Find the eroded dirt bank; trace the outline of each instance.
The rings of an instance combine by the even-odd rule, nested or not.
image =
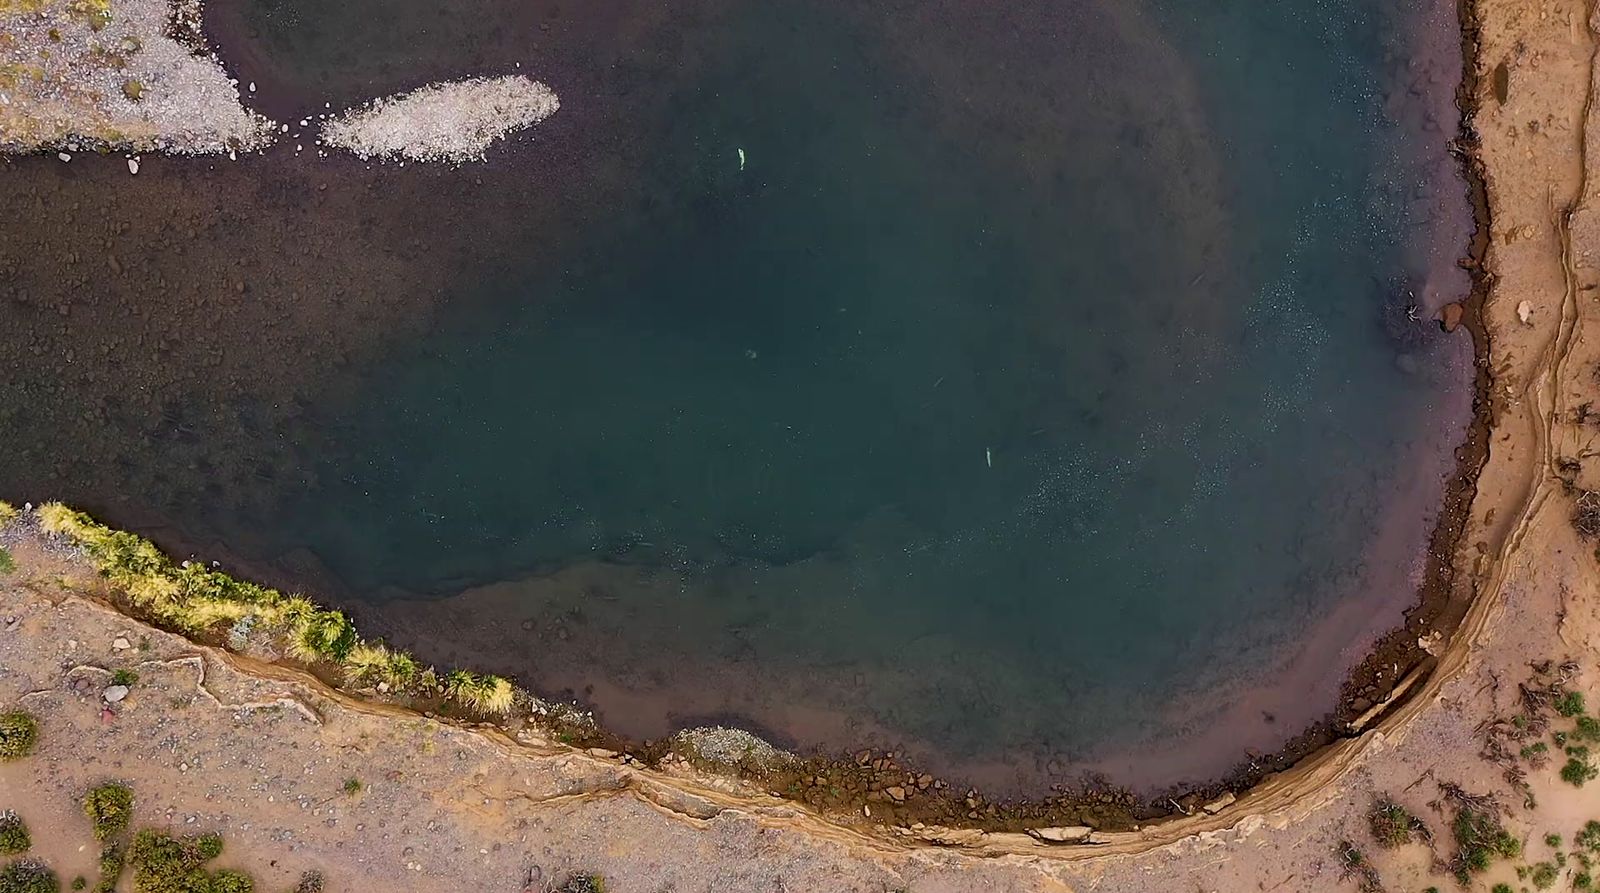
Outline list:
[[[0,768],[0,809],[15,809],[34,829],[35,851],[66,877],[88,871],[95,854],[74,798],[93,783],[119,777],[135,788],[139,823],[224,832],[230,842],[224,861],[253,871],[268,889],[286,887],[307,867],[323,870],[331,889],[519,890],[534,866],[545,880],[579,869],[605,875],[610,890],[1211,890],[1355,888],[1368,868],[1390,890],[1451,886],[1452,824],[1463,808],[1449,788],[1487,797],[1522,851],[1468,875],[1483,890],[1548,863],[1570,887],[1583,867],[1567,850],[1582,823],[1600,816],[1592,791],[1561,779],[1560,762],[1533,748],[1548,729],[1527,735],[1531,711],[1519,685],[1533,677],[1530,661],[1554,660],[1565,689],[1600,696],[1600,591],[1595,550],[1571,526],[1574,498],[1600,483],[1600,464],[1590,457],[1600,346],[1585,331],[1599,311],[1594,185],[1586,170],[1596,43],[1592,8],[1582,3],[1479,2],[1479,150],[1492,220],[1487,258],[1493,288],[1484,310],[1494,385],[1490,454],[1457,556],[1456,585],[1477,591],[1473,608],[1411,700],[1360,738],[1338,743],[1219,811],[1103,838],[1099,846],[1056,846],[1022,835],[826,823],[791,804],[701,779],[671,777],[559,747],[529,748],[483,733],[349,702],[312,681],[149,629],[71,593],[92,585],[86,572],[25,541],[16,546],[17,570],[0,578],[0,707],[18,704],[40,716],[38,753]],[[1431,829],[1433,841],[1382,849],[1367,829],[1367,811],[1389,797]],[[137,669],[139,680],[107,719],[101,675],[117,668]],[[1358,864],[1339,852],[1345,840],[1365,856]],[[364,782],[357,795],[340,790],[350,777]],[[119,636],[149,649],[114,647]]]

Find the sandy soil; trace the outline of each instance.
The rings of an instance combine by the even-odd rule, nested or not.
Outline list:
[[[15,808],[34,828],[38,851],[68,877],[86,869],[94,853],[72,801],[87,786],[110,776],[128,780],[139,794],[138,823],[224,831],[231,843],[224,859],[282,888],[308,867],[326,872],[332,889],[517,890],[535,866],[546,881],[574,869],[600,872],[611,890],[1220,891],[1356,889],[1334,848],[1345,839],[1362,849],[1387,890],[1455,885],[1433,862],[1449,856],[1447,783],[1494,799],[1509,831],[1524,840],[1525,854],[1474,877],[1475,889],[1501,881],[1520,887],[1513,869],[1552,857],[1545,834],[1571,835],[1600,811],[1594,791],[1561,782],[1554,765],[1516,756],[1519,684],[1532,677],[1531,660],[1575,661],[1572,686],[1600,700],[1600,603],[1595,550],[1572,530],[1573,489],[1600,486],[1600,464],[1589,459],[1600,344],[1587,338],[1586,324],[1598,316],[1600,226],[1587,164],[1597,41],[1590,7],[1574,0],[1481,0],[1476,132],[1492,218],[1487,264],[1493,287],[1482,317],[1491,344],[1493,435],[1470,523],[1458,549],[1456,583],[1478,596],[1464,624],[1441,649],[1436,671],[1408,687],[1414,695],[1355,738],[1340,742],[1217,811],[1099,838],[1095,846],[1056,846],[1022,835],[888,827],[820,818],[791,804],[681,769],[657,772],[547,744],[537,746],[349,700],[305,677],[145,628],[71,591],[93,587],[84,571],[26,540],[15,548],[20,570],[0,580],[0,704],[19,703],[42,716],[43,738],[37,755],[0,769],[0,808]],[[1436,842],[1381,850],[1365,828],[1365,813],[1378,797],[1393,797],[1429,825]],[[108,669],[125,665],[141,672],[131,694],[106,719],[100,699]],[[368,786],[354,797],[339,789],[352,776]],[[1570,886],[1575,864],[1568,861],[1557,884]],[[117,636],[149,645],[118,651]]]

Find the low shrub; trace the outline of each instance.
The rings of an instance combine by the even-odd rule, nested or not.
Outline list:
[[[1582,715],[1577,718],[1576,725],[1572,737],[1578,740],[1594,743],[1600,743],[1600,721],[1588,715]]]
[[[83,810],[91,821],[96,841],[104,841],[125,831],[131,822],[133,809],[133,793],[127,786],[119,783],[111,782],[90,789],[83,798]]]
[[[94,889],[94,893],[114,893],[116,885],[124,867],[126,858],[126,852],[121,842],[112,842],[103,848],[99,861],[100,877]]]
[[[1564,717],[1575,717],[1585,713],[1585,700],[1583,694],[1577,691],[1569,690],[1563,691],[1555,701],[1554,706],[1558,713]]]
[[[1450,865],[1458,880],[1464,885],[1469,884],[1471,875],[1486,870],[1497,858],[1514,859],[1521,855],[1521,843],[1503,828],[1497,817],[1485,810],[1469,806],[1461,806],[1451,826],[1458,850]]]
[[[20,759],[31,755],[37,742],[38,730],[37,722],[32,715],[24,711],[12,710],[0,714],[0,761],[10,761]]]
[[[1425,829],[1423,824],[1405,808],[1391,800],[1385,800],[1375,803],[1368,815],[1370,829],[1376,842],[1385,849],[1394,849],[1411,841],[1413,834]]]
[[[1569,759],[1560,771],[1560,778],[1576,787],[1581,787],[1600,775],[1600,769],[1596,768],[1591,759],[1590,749],[1586,746],[1569,746],[1564,750]]]
[[[0,871],[0,893],[59,893],[60,887],[59,880],[54,872],[41,862],[30,860],[21,860],[10,864]]]
[[[1573,842],[1575,847],[1595,852],[1600,852],[1600,821],[1594,820],[1589,820],[1582,829],[1574,835]]]
[[[127,856],[133,868],[136,891],[140,893],[252,893],[255,884],[249,874],[229,869],[207,872],[203,866],[222,853],[223,839],[215,833],[195,836],[177,837],[147,828],[137,833]]]
[[[570,876],[556,889],[554,893],[606,893],[606,883],[604,877],[598,874],[590,873],[579,873]]]
[[[31,838],[24,822],[15,812],[7,811],[0,814],[0,854],[9,855],[15,855],[23,853],[29,850],[31,846]]]

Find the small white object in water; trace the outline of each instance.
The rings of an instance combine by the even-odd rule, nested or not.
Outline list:
[[[127,164],[130,174],[135,175],[138,173],[139,167],[138,160],[131,158],[127,159]]]
[[[993,464],[992,459],[992,452],[990,448],[985,448],[985,458],[987,467],[992,468]]]
[[[70,162],[72,157],[71,155],[65,152],[58,153],[58,158],[63,162]]]
[[[746,159],[746,154],[742,148],[737,148],[736,150],[738,155],[739,163],[739,170],[742,171],[745,169]]]
[[[257,91],[256,83],[252,81],[248,86],[248,92],[253,93]]]

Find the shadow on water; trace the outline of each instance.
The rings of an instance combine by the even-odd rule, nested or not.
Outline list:
[[[520,70],[550,82],[564,99],[561,113],[475,167],[369,166],[280,150],[238,163],[152,159],[135,179],[107,165],[13,161],[0,190],[31,215],[0,238],[0,290],[12,308],[0,493],[65,497],[180,550],[220,556],[271,582],[317,590],[423,657],[515,673],[536,689],[585,699],[619,732],[653,738],[697,717],[737,716],[799,746],[900,745],[942,770],[1003,785],[1038,785],[1133,747],[1185,745],[1228,703],[1254,712],[1227,743],[1136,777],[1221,771],[1246,746],[1271,747],[1333,702],[1338,672],[1405,603],[1452,444],[1466,418],[1466,377],[1442,371],[1466,346],[1412,329],[1386,337],[1376,279],[1434,277],[1401,249],[1416,213],[1378,172],[1396,166],[1380,95],[1398,27],[1366,4],[1222,4],[1206,11],[1086,3],[677,4],[455,4],[216,0],[207,29],[263,111],[289,121],[441,77]],[[1297,650],[1318,666],[1284,672]]]

